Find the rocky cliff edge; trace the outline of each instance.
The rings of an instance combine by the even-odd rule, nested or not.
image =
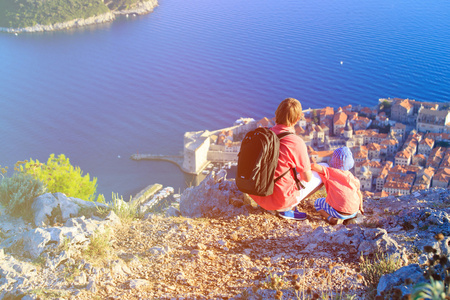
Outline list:
[[[312,199],[304,201],[300,208],[309,213],[308,220],[299,222],[281,219],[262,210],[236,189],[234,181],[226,179],[226,172],[212,173],[197,187],[189,188],[182,194],[179,206],[173,205],[163,214],[148,214],[142,219],[124,223],[112,212],[98,204],[101,214],[95,213],[92,204],[60,194],[46,194],[36,198],[33,206],[34,222],[28,223],[1,213],[0,221],[0,299],[259,299],[313,299],[315,294],[336,297],[340,295],[362,299],[391,296],[393,291],[404,296],[410,294],[414,285],[426,281],[423,274],[429,259],[436,255],[447,256],[449,252],[450,231],[449,220],[450,192],[446,189],[431,189],[400,197],[390,197],[379,200],[365,199],[366,217],[358,216],[358,224],[331,226],[322,220],[312,207]],[[361,265],[378,257],[390,257],[398,262],[399,269],[394,273],[382,276],[377,286],[371,290]],[[436,248],[435,253],[422,251],[428,247]],[[443,269],[448,262],[441,262]]]

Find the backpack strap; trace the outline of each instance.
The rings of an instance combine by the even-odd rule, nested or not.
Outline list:
[[[277,136],[280,140],[286,136],[294,133],[287,131],[285,132],[283,132],[277,135]]]
[[[298,189],[299,190],[303,188],[303,189],[305,188],[303,184],[300,181],[297,176],[297,173],[296,168],[290,168],[282,174],[276,178],[275,178],[274,182],[276,182],[292,170],[293,172],[293,177],[295,182]],[[290,134],[294,134],[288,131],[287,131],[277,135],[277,136],[280,140],[284,137]]]

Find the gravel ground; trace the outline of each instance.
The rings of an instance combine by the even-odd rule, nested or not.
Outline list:
[[[365,287],[359,268],[359,258],[354,248],[345,249],[329,245],[323,245],[312,254],[300,240],[318,226],[328,226],[313,209],[311,202],[305,201],[300,209],[307,212],[309,216],[307,221],[294,221],[282,219],[257,208],[250,211],[248,215],[242,215],[229,219],[169,217],[153,216],[145,220],[135,221],[118,229],[112,242],[114,253],[126,263],[125,272],[105,272],[99,274],[100,278],[97,288],[80,292],[73,298],[80,299],[220,299],[276,298],[283,294],[282,299],[312,299],[315,292],[319,295],[329,294],[356,295],[356,299],[364,299]]]

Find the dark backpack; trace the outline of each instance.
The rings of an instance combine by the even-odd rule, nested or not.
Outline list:
[[[291,169],[274,179],[275,169],[277,168],[279,155],[280,139],[292,133],[286,132],[277,135],[270,129],[264,127],[260,127],[247,133],[242,141],[240,151],[238,155],[238,162],[235,182],[239,190],[248,194],[262,196],[272,195],[275,182],[288,173]],[[294,167],[293,171],[296,172]]]

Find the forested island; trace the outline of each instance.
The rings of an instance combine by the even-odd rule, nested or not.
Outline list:
[[[150,12],[157,4],[157,0],[104,0],[106,1],[98,0],[2,0],[0,3],[0,26],[5,31],[42,31],[63,29],[114,20],[116,14],[120,14],[135,13],[140,14]],[[54,26],[59,23],[61,26]],[[84,20],[90,20],[85,23]]]

